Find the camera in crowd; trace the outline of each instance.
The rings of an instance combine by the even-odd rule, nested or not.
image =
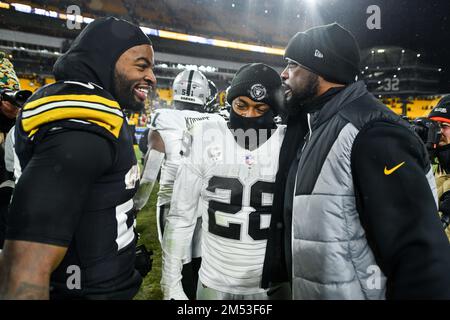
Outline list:
[[[431,157],[435,158],[435,152],[441,138],[441,131],[439,123],[435,121],[425,117],[421,117],[415,119],[411,121],[412,126],[414,130],[419,136],[424,143]]]
[[[441,130],[440,126],[438,122],[425,117],[421,117],[411,121],[412,126],[414,130],[419,136],[424,143],[426,147],[430,157],[432,163],[435,163],[439,155],[437,152],[437,148],[441,138]],[[450,224],[450,193],[445,193],[441,196],[440,201],[439,208],[442,213],[441,221],[445,230]]]
[[[18,108],[22,108],[23,106],[27,100],[32,94],[32,92],[28,90],[21,90],[15,91],[8,89],[0,89],[0,101],[5,101],[9,102],[13,105]]]

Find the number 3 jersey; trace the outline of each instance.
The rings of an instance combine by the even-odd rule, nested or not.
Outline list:
[[[234,294],[252,294],[266,291],[260,286],[273,198],[275,177],[277,172],[279,153],[285,130],[284,126],[278,127],[266,142],[253,151],[247,150],[236,143],[233,131],[229,129],[226,123],[207,121],[192,130],[192,142],[189,149],[185,150],[185,156],[180,165],[174,187],[173,197],[167,223],[163,246],[165,253],[182,260],[188,247],[197,218],[197,212],[202,216],[202,262],[199,277],[202,284],[213,289]]]

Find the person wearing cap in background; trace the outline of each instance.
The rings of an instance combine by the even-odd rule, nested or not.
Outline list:
[[[280,77],[274,69],[261,63],[255,63],[242,66],[234,76],[227,97],[228,102],[232,105],[229,124],[219,121],[204,121],[193,127],[191,134],[191,143],[187,144],[175,179],[170,210],[167,216],[162,245],[163,251],[163,264],[161,284],[164,294],[164,299],[186,299],[181,282],[182,261],[189,251],[199,212],[202,218],[202,258],[197,289],[197,299],[235,300],[252,299],[271,299],[280,298],[281,289],[275,295],[260,286],[268,229],[270,222],[275,175],[278,168],[278,155],[284,135],[285,127],[274,124],[274,118],[283,103],[283,91]]]
[[[13,175],[11,165],[5,161],[5,154],[7,151],[5,143],[7,135],[11,128],[14,126],[19,109],[19,106],[15,105],[10,101],[6,100],[6,92],[14,93],[20,90],[20,83],[14,69],[13,65],[4,52],[0,52],[0,145],[1,143],[0,152],[0,251],[3,247],[6,226],[5,221],[6,215],[8,208],[14,185],[13,180]]]
[[[15,72],[13,64],[9,60],[4,52],[0,52],[0,93],[3,93],[5,91],[15,92],[20,90],[20,83],[18,78]],[[3,94],[0,94],[0,131],[6,135],[10,128],[14,125],[17,114],[18,114],[19,108],[9,101],[3,99]],[[0,139],[1,143],[5,142],[4,141],[4,135]]]
[[[283,147],[280,154],[292,156],[283,169],[287,175],[284,195],[275,195],[275,201],[284,200],[284,210],[272,224],[273,233],[269,239],[264,277],[265,284],[287,278],[291,281],[293,299],[412,299],[423,298],[450,299],[450,260],[449,243],[442,229],[436,207],[436,188],[429,160],[423,143],[406,122],[383,105],[368,92],[363,81],[357,81],[360,58],[358,45],[353,35],[337,23],[312,28],[291,38],[285,50],[287,65],[281,75],[286,89],[285,94],[289,117],[300,117],[296,140]],[[284,258],[284,270],[273,265]],[[274,251],[283,252],[285,256],[275,255]]]
[[[0,299],[119,299],[131,299],[138,291],[143,278],[135,268],[136,247],[135,212],[132,199],[139,185],[139,170],[123,110],[141,111],[149,92],[157,84],[153,73],[154,53],[151,41],[138,26],[117,18],[101,18],[90,23],[76,38],[67,52],[57,59],[53,71],[57,81],[36,91],[23,107],[16,122],[15,149],[23,172],[16,185],[8,216],[5,245],[0,257]]]
[[[441,130],[440,140],[436,149],[435,150],[435,154],[438,161],[435,172],[435,176],[437,188],[437,193],[439,201],[439,209],[442,213],[442,217],[441,219],[446,229],[447,236],[450,238],[450,229],[447,228],[450,222],[450,94],[441,98],[438,103],[433,109],[428,116],[431,120],[438,122]]]

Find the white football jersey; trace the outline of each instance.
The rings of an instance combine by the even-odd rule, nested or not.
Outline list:
[[[200,124],[192,130],[192,143],[190,148],[186,150],[178,171],[170,211],[167,218],[163,245],[164,253],[181,260],[189,249],[189,245],[199,212],[202,218],[202,263],[199,273],[199,278],[204,285],[213,289],[234,294],[253,294],[266,291],[260,287],[272,206],[275,178],[278,168],[279,151],[284,137],[285,126],[279,126],[265,143],[253,151],[247,150],[236,143],[233,133],[224,122],[219,123],[207,121]]]
[[[158,131],[165,145],[165,158],[161,167],[160,183],[160,188],[158,193],[157,206],[159,206],[170,203],[171,199],[174,181],[181,158],[180,152],[182,148],[182,143],[183,137],[198,121],[208,120],[225,121],[220,115],[205,113],[189,110],[163,109],[158,109],[152,117],[150,129]]]

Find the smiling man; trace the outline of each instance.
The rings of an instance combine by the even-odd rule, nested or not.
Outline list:
[[[137,27],[123,20],[107,18],[97,20],[88,25],[75,40],[70,49],[55,63],[54,72],[57,82],[40,89],[30,98],[19,116],[16,128],[16,150],[23,173],[17,183],[7,221],[6,241],[0,260],[0,298],[8,299],[131,299],[139,289],[142,279],[134,267],[136,238],[134,230],[135,218],[132,199],[138,186],[139,174],[130,134],[127,129],[123,109],[142,110],[148,92],[155,86],[156,80],[152,70],[154,52],[149,38]]]

